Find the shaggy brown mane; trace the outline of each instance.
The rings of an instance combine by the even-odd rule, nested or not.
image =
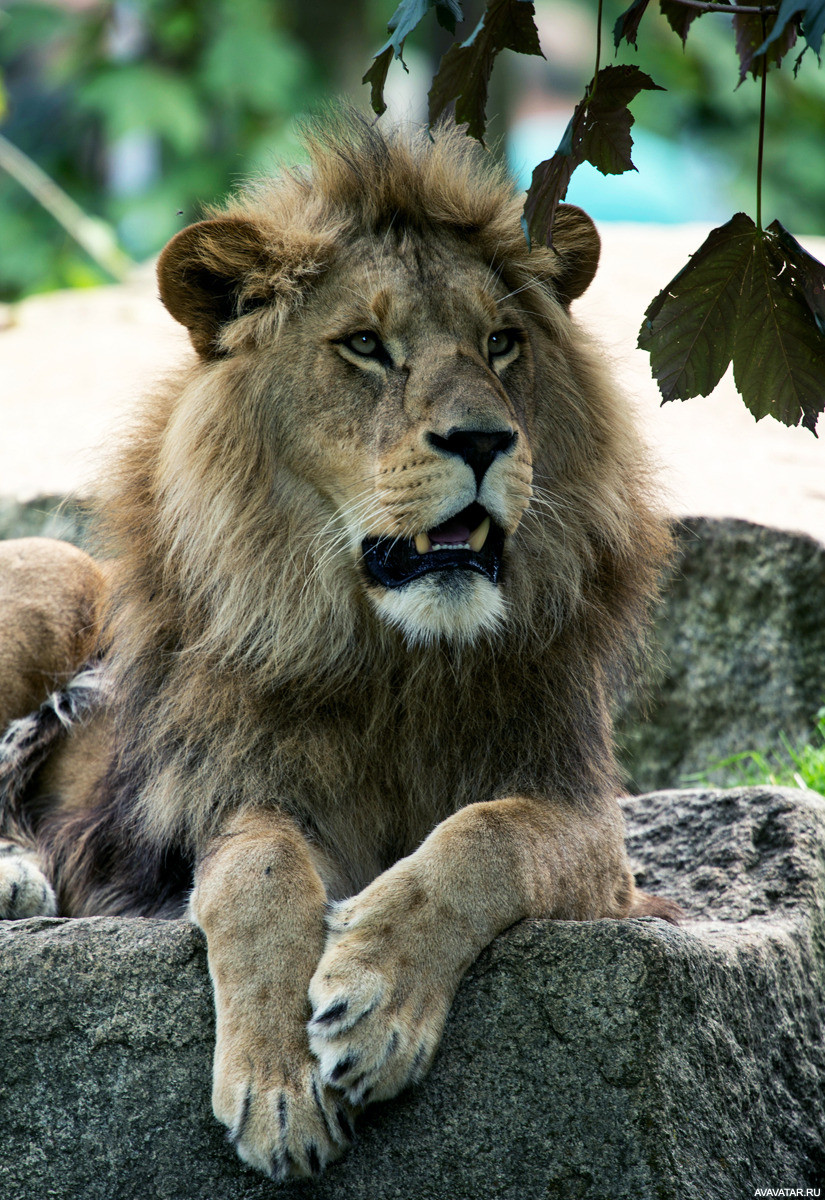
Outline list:
[[[211,217],[223,235],[230,219],[236,243],[202,233],[203,277],[186,274],[187,293],[235,274],[244,281],[226,301],[234,316],[197,361],[150,400],[100,498],[103,553],[118,563],[106,624],[119,753],[107,786],[130,796],[127,818],[161,847],[176,844],[192,854],[238,797],[236,778],[245,776],[244,797],[280,798],[323,843],[332,838],[354,865],[364,842],[374,844],[375,860],[405,853],[450,804],[547,788],[571,799],[615,791],[617,779],[610,743],[609,702],[637,648],[668,538],[646,502],[644,454],[592,348],[566,314],[566,296],[577,269],[575,237],[561,252],[524,245],[512,186],[482,152],[454,129],[410,142],[342,118],[311,136],[311,167],[253,185]],[[295,467],[296,430],[278,424],[278,381],[256,349],[272,340],[326,270],[345,259],[359,239],[414,238],[442,249],[445,235],[473,245],[546,331],[542,372],[556,409],[553,424],[534,432],[535,503],[515,536],[508,577],[509,621],[500,633],[471,647],[409,646],[397,631],[377,622],[354,585],[353,567],[327,545],[335,514]],[[417,770],[424,747],[439,748],[426,774]],[[164,296],[173,311],[181,296]]]

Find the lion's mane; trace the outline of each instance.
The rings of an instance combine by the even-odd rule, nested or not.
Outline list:
[[[170,308],[189,306],[198,358],[149,399],[100,495],[102,552],[117,563],[105,626],[116,751],[99,798],[99,831],[84,834],[88,854],[97,853],[112,812],[137,842],[151,842],[157,864],[177,855],[188,862],[229,805],[283,803],[321,845],[333,845],[357,887],[390,856],[406,854],[445,813],[469,801],[549,791],[563,801],[585,805],[617,788],[609,711],[611,697],[637,653],[669,538],[649,499],[646,460],[625,404],[604,371],[601,357],[570,317],[565,299],[583,255],[593,256],[561,209],[553,248],[526,245],[512,186],[483,152],[454,129],[440,129],[433,140],[381,133],[365,123],[341,117],[310,136],[310,166],[250,186],[211,219],[232,222],[230,236],[203,242],[200,273],[167,271],[162,291]],[[336,552],[330,507],[294,465],[314,430],[279,423],[277,389],[254,350],[300,316],[304,299],[331,264],[344,262],[358,236],[403,226],[456,231],[513,290],[517,289],[542,331],[537,384],[545,393],[532,439],[535,500],[511,541],[506,587],[507,619],[499,631],[468,645],[412,645],[370,611],[348,558]],[[131,891],[123,884],[108,906],[149,911],[153,875],[145,870]],[[242,280],[216,318],[200,300],[233,266]],[[266,246],[260,269],[248,267],[255,246]]]

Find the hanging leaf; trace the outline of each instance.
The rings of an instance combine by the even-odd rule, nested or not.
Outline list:
[[[639,347],[651,353],[651,367],[664,401],[708,395],[722,378],[733,357],[734,323],[738,307],[738,300],[752,247],[754,224],[747,215],[739,213],[720,229],[715,229],[685,267],[649,305],[638,341]]]
[[[464,19],[461,5],[458,0],[443,0],[443,2],[437,2],[435,7],[438,23],[449,32],[454,35],[456,31],[456,22]]]
[[[648,6],[649,0],[634,0],[630,7],[621,14],[615,24],[613,32],[615,49],[618,49],[623,39],[637,48],[638,29],[642,18]]]
[[[651,354],[651,367],[664,401],[710,394],[732,360],[736,385],[747,407],[758,420],[769,414],[791,427],[801,423],[815,432],[817,417],[825,408],[825,268],[799,245],[777,221],[761,232],[747,215],[739,213],[727,224],[713,231],[698,252],[648,307],[638,344]]]
[[[733,356],[734,380],[747,406],[757,419],[769,414],[790,426],[802,424],[816,434],[817,417],[825,408],[825,348],[823,295],[825,291],[825,268],[805,251],[777,221],[756,240],[750,269],[743,284],[741,305],[736,325]]]
[[[393,47],[389,45],[376,56],[371,67],[362,78],[362,84],[371,84],[371,108],[380,117],[386,110],[387,106],[383,97],[383,93],[390,64],[394,55]]]
[[[490,0],[484,15],[471,35],[461,45],[453,45],[443,57],[429,94],[429,120],[432,125],[451,101],[455,100],[455,117],[458,124],[467,124],[469,134],[483,143],[486,126],[486,109],[489,81],[496,56],[504,49],[543,57],[534,20],[534,6],[532,0]]]
[[[740,63],[740,85],[750,71],[754,79],[759,77],[764,54],[761,48],[765,43],[763,18],[756,14],[734,14],[733,21],[736,50]],[[778,66],[797,40],[797,31],[795,23],[789,22],[779,37],[771,45],[767,52],[767,66],[773,65]]]
[[[383,93],[390,63],[393,57],[403,62],[403,49],[406,38],[417,26],[431,8],[435,8],[439,23],[454,34],[456,20],[464,20],[460,0],[402,0],[386,27],[390,37],[377,53],[370,68],[361,80],[363,84],[369,83],[371,87],[371,107],[379,117],[386,109]]]
[[[660,0],[660,10],[667,20],[669,25],[680,38],[685,46],[690,27],[695,19],[702,15],[702,10],[684,5],[677,0]],[[720,0],[723,4],[726,0]]]
[[[763,54],[768,47],[782,37],[789,23],[797,17],[801,17],[802,30],[808,46],[819,56],[822,39],[825,32],[825,0],[782,0],[776,20],[769,35],[756,50],[755,54]]]
[[[566,194],[573,171],[586,160],[604,174],[619,174],[636,169],[631,159],[632,143],[630,132],[634,119],[627,106],[642,90],[663,90],[647,75],[634,66],[609,66],[600,71],[577,107],[553,158],[542,163],[534,170],[524,212],[530,239],[550,245],[556,208]]]

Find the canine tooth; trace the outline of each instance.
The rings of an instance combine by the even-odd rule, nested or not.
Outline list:
[[[489,533],[491,521],[489,516],[487,516],[470,536],[469,541],[469,548],[476,552],[481,551]]]
[[[423,533],[415,536],[414,541],[416,550],[419,555],[423,555],[429,552],[432,549],[429,537],[426,533]]]

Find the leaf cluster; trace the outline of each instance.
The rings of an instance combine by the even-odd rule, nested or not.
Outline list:
[[[664,401],[709,394],[731,363],[744,403],[757,419],[769,414],[789,425],[801,424],[815,433],[818,415],[825,409],[825,271],[776,220],[765,230],[761,221],[761,177],[767,71],[778,66],[801,37],[806,44],[795,65],[810,48],[818,57],[825,28],[825,0],[781,0],[778,8],[753,2],[736,5],[724,0],[659,0],[659,9],[684,46],[695,19],[709,12],[729,13],[739,62],[740,85],[749,74],[762,81],[757,182],[757,220],[740,213],[711,234],[687,265],[648,306],[638,345],[650,352],[652,368]],[[535,167],[525,203],[523,223],[528,241],[551,245],[556,208],[565,197],[574,171],[586,161],[606,175],[633,171],[630,104],[642,93],[663,90],[649,75],[632,65],[599,66],[602,4],[600,0],[595,71],[553,156]],[[489,81],[498,54],[505,49],[541,55],[532,0],[488,0],[483,16],[469,37],[452,45],[441,61],[429,94],[429,117],[432,124],[452,102],[457,122],[466,124],[468,134],[483,142]],[[388,28],[390,36],[363,80],[371,84],[373,109],[380,115],[384,110],[383,89],[391,60],[402,56],[404,41],[432,8],[442,24],[462,18],[457,0],[401,0]],[[617,18],[613,32],[616,50],[623,41],[636,48],[641,24],[651,0],[635,0]]]
[[[651,353],[651,365],[664,401],[709,395],[732,362],[735,383],[751,413],[758,419],[769,413],[789,426],[801,423],[815,433],[817,417],[822,409],[825,362],[825,270],[777,221],[763,232],[742,212],[712,232],[687,265],[648,306],[638,345]]]

